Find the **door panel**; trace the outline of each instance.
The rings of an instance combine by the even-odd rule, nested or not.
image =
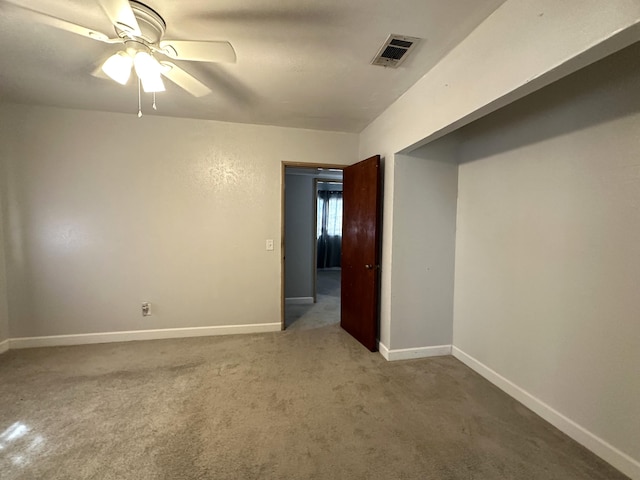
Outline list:
[[[343,180],[343,224],[342,257],[341,312],[341,327],[371,351],[377,351],[377,343],[379,319],[380,246],[381,171],[380,166],[380,156],[375,156],[344,169]]]

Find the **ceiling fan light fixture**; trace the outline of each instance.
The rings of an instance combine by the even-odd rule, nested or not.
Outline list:
[[[129,55],[122,51],[113,55],[106,60],[102,66],[102,71],[112,79],[120,84],[125,85],[128,81],[130,76],[133,60]]]
[[[144,51],[138,51],[133,58],[133,63],[137,74],[140,79],[145,93],[166,91],[161,78],[162,65],[151,55]]]
[[[154,77],[140,78],[141,80],[142,86],[145,93],[152,93],[161,92],[165,91],[165,87],[160,75]]]
[[[101,32],[26,6],[26,0],[8,0],[9,3],[30,13],[36,22],[111,45],[120,44],[120,50],[109,57],[92,74],[99,78],[103,78],[102,72],[110,79],[122,85],[127,85],[134,69],[138,78],[135,87],[138,94],[138,112],[141,117],[142,91],[152,93],[153,101],[152,108],[156,109],[156,93],[165,91],[163,76],[178,87],[195,97],[203,97],[211,93],[211,89],[197,78],[180,67],[166,60],[171,59],[182,61],[207,62],[236,62],[235,51],[230,43],[225,41],[191,40],[174,39],[164,40],[167,24],[160,14],[139,0],[96,0],[108,18],[115,31],[116,36],[112,38]],[[164,59],[161,63],[155,56]]]

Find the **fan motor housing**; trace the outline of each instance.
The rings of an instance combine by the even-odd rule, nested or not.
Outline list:
[[[119,37],[124,38],[129,38],[133,40],[146,42],[150,44],[156,44],[160,41],[164,34],[166,29],[166,24],[163,18],[155,11],[148,6],[133,0],[129,2],[139,26],[141,32],[141,36],[132,35],[128,28],[116,26],[115,29]]]

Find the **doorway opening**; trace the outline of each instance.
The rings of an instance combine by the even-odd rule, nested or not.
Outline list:
[[[283,229],[282,328],[296,330],[319,328],[340,322],[341,249],[342,227],[342,166],[329,165],[283,164]]]

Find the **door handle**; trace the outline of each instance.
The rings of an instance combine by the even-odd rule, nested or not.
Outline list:
[[[365,268],[371,270],[376,269],[380,269],[380,265],[365,264]]]

